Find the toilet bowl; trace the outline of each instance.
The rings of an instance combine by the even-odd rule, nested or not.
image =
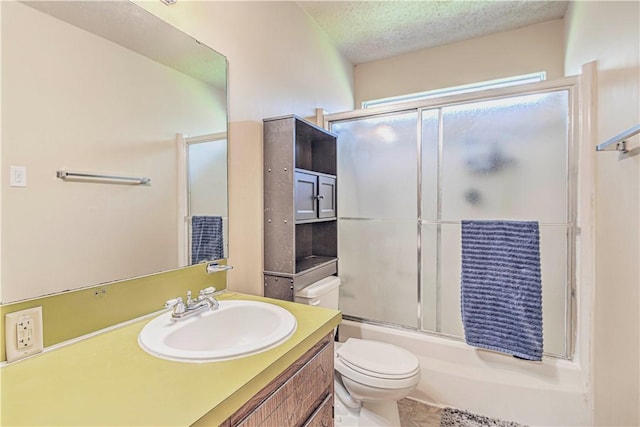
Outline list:
[[[400,424],[397,401],[407,396],[416,388],[421,376],[418,359],[411,353],[397,346],[380,342],[350,338],[341,344],[336,342],[335,358],[336,382],[336,426],[396,426]],[[341,390],[346,390],[346,395]]]
[[[360,339],[350,338],[343,344],[338,346],[335,352],[336,356],[334,362],[335,370],[340,374],[345,387],[353,398],[363,401],[399,400],[405,397],[415,389],[420,379],[420,369],[418,359],[411,353],[397,346],[385,343]]]
[[[349,337],[344,343],[335,343],[335,425],[339,427],[364,426],[400,426],[397,401],[407,396],[416,388],[421,376],[419,362],[416,356],[401,347],[386,343]],[[295,296],[295,302],[337,309],[340,280],[337,276],[329,276],[297,292]]]

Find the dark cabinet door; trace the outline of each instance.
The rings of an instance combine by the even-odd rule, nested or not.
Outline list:
[[[336,179],[331,177],[319,176],[318,179],[318,218],[331,218],[336,216]]]
[[[318,210],[317,198],[318,192],[317,188],[318,182],[318,176],[300,172],[295,172],[295,217],[296,221],[316,219],[318,216]]]

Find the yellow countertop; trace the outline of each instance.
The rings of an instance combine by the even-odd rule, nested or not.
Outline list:
[[[33,426],[189,426],[200,420],[199,425],[218,425],[340,323],[340,311],[228,292],[220,296],[219,300],[230,299],[263,300],[279,305],[290,311],[297,318],[297,330],[291,338],[280,346],[259,354],[234,360],[199,364],[168,361],[149,355],[138,346],[137,337],[149,318],[64,346],[24,360],[5,365],[0,370],[0,422],[2,426],[28,425]]]

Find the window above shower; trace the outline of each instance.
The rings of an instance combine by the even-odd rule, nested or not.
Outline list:
[[[539,82],[546,80],[546,72],[537,72],[523,75],[520,75],[457,86],[427,91],[392,97],[378,99],[362,102],[362,108],[384,107],[396,105],[409,102],[422,101],[435,98],[439,98],[456,95],[470,94],[476,92],[502,88]]]

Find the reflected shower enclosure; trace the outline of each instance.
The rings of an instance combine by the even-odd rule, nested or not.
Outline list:
[[[362,109],[359,116],[329,118],[332,132],[338,134],[339,214],[339,271],[342,279],[341,308],[346,318],[393,325],[460,339],[464,337],[460,310],[461,220],[519,220],[538,221],[540,225],[543,293],[544,354],[565,357],[570,356],[570,336],[574,209],[570,171],[572,86],[522,93],[510,88],[505,96],[483,99],[477,94],[461,103],[431,101],[422,108],[409,108],[375,114]]]

